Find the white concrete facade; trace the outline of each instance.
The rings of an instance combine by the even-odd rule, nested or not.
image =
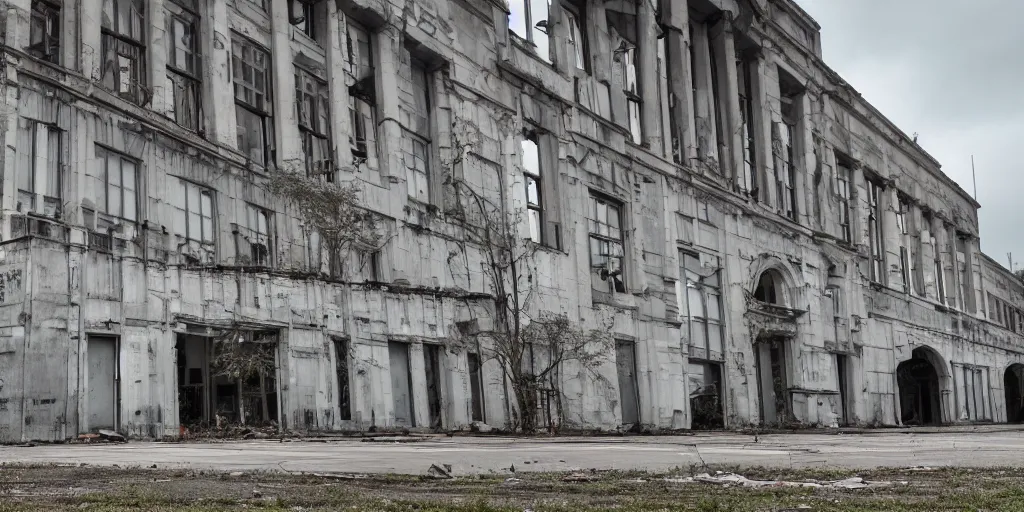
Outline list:
[[[528,12],[522,0],[181,0],[8,0],[5,19],[0,274],[0,441],[61,440],[108,425],[135,437],[178,436],[187,414],[264,415],[290,430],[465,429],[476,419],[500,428],[510,423],[514,401],[497,363],[449,342],[472,319],[486,331],[491,300],[480,251],[464,241],[454,181],[462,181],[512,212],[538,211],[535,227],[524,214],[520,232],[541,245],[532,265],[533,312],[560,312],[587,326],[610,325],[615,339],[632,344],[634,363],[625,386],[613,353],[597,372],[562,367],[556,423],[567,429],[739,427],[752,424],[857,425],[1016,420],[1003,378],[1011,364],[1024,362],[1020,323],[996,322],[995,297],[1016,309],[1024,306],[1021,282],[980,253],[977,202],[943,174],[938,164],[821,61],[818,25],[791,1],[733,0],[646,1],[550,0],[547,13]],[[384,218],[388,241],[378,255],[346,255],[338,273],[291,207],[268,191],[269,173],[302,168],[361,186],[363,205]],[[275,371],[260,383],[270,406],[251,401],[253,383],[227,382],[208,370],[209,339],[236,330],[270,338]],[[114,340],[117,356],[111,375],[89,355],[90,340]],[[205,404],[189,410],[189,389],[204,395]],[[538,185],[539,198],[528,194],[528,178]]]

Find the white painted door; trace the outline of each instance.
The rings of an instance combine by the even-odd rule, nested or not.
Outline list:
[[[115,337],[89,336],[87,348],[88,376],[87,388],[88,426],[92,432],[101,429],[116,430],[116,397],[117,341]]]
[[[399,342],[389,342],[389,358],[395,421],[396,426],[414,427],[411,386],[409,368],[409,349],[408,344]]]

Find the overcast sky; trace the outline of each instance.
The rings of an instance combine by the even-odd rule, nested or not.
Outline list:
[[[942,170],[972,194],[971,155],[975,157],[982,251],[1007,267],[1007,253],[1012,251],[1016,268],[1024,268],[1024,161],[1024,58],[1020,53],[1024,45],[1024,30],[1020,30],[1020,20],[1024,19],[1024,0],[795,0],[820,24],[824,61],[909,136],[917,131],[919,144],[942,164]]]

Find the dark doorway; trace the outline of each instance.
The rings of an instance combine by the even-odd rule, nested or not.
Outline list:
[[[472,417],[472,421],[484,421],[481,373],[481,365],[479,355],[475,353],[470,353],[467,355],[468,361],[470,382]]]
[[[350,385],[349,380],[349,343],[347,339],[335,339],[334,341],[336,356],[336,376],[338,383],[338,394],[340,419],[346,421],[351,420]]]
[[[637,390],[635,353],[635,344],[631,341],[616,340],[616,359],[622,418],[622,424],[627,425],[639,423],[639,408]]]
[[[442,427],[441,403],[442,405],[441,380],[440,347],[436,345],[423,344],[423,349],[425,374],[427,386],[427,399],[429,418],[429,424],[431,428],[438,429]]]
[[[393,400],[394,422],[396,426],[415,427],[413,412],[411,381],[409,359],[409,344],[396,341],[389,341],[388,345],[389,353],[389,363]]]
[[[849,425],[849,416],[848,409],[850,404],[848,374],[848,358],[846,355],[836,354],[836,362],[839,397],[839,423],[842,425]]]
[[[698,362],[691,359],[689,366],[690,405],[692,414],[691,429],[698,430],[719,429],[724,428],[724,420],[721,396],[722,385],[721,380],[721,364],[709,362]]]
[[[1004,376],[1004,388],[1006,400],[1006,414],[1008,423],[1020,423],[1024,422],[1024,393],[1022,393],[1022,385],[1024,385],[1024,365],[1019,364],[1015,364],[1006,369]]]
[[[936,425],[941,423],[940,390],[939,378],[936,368],[927,357],[928,355],[921,347],[913,351],[912,358],[899,364],[897,368],[897,378],[899,389],[902,415],[901,420],[904,425]]]
[[[782,337],[772,337],[759,342],[755,345],[757,361],[757,370],[761,409],[761,417],[762,423],[767,425],[787,423],[790,416],[789,407],[788,374],[786,360],[786,339]]]

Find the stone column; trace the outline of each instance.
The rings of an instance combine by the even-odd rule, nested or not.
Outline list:
[[[661,101],[658,84],[659,79],[655,14],[651,3],[646,1],[638,3],[637,12],[637,20],[639,69],[637,71],[641,88],[639,92],[644,101],[641,115],[642,141],[648,144],[651,151],[663,154],[664,143],[660,120]]]
[[[690,38],[688,7],[685,2],[667,2],[662,2],[662,8],[665,12],[663,17],[667,22],[666,46],[667,54],[668,85],[667,89],[671,95],[669,114],[672,123],[676,128],[676,133],[667,135],[666,144],[671,152],[674,143],[679,146],[675,149],[678,153],[679,163],[689,165],[698,157],[694,121],[694,100],[692,87],[694,71],[691,67],[691,60],[689,56],[692,46]],[[679,139],[674,141],[672,137]]]
[[[810,94],[806,92],[800,95],[798,130],[793,141],[797,167],[796,174],[797,178],[794,186],[799,183],[797,190],[797,202],[798,222],[805,226],[811,226],[813,217],[812,211],[816,193],[813,182],[809,177],[813,176],[817,163],[817,159],[814,152],[814,142],[811,127],[811,116],[812,108]]]
[[[206,133],[214,142],[230,147],[237,147],[237,133],[233,86],[230,73],[232,44],[226,2],[222,1],[207,2],[207,17],[203,20],[202,41],[204,64],[202,71],[204,80],[203,87],[206,100],[204,104]]]
[[[886,285],[891,288],[902,291],[906,291],[901,270],[902,266],[900,249],[903,244],[903,234],[897,222],[897,213],[899,206],[897,191],[894,183],[890,180],[885,182],[885,187],[879,197],[879,208],[882,213],[881,224],[885,266],[882,270],[886,275]]]
[[[378,145],[380,153],[379,164],[382,177],[391,174],[398,174],[404,176],[404,171],[397,171],[403,167],[402,150],[402,129],[398,121],[400,116],[399,107],[399,87],[398,80],[402,49],[400,29],[392,25],[387,25],[378,32],[371,35],[378,58],[376,63],[375,74],[377,97],[378,131]]]
[[[743,157],[742,130],[742,120],[739,102],[737,69],[735,63],[735,46],[731,13],[725,11],[725,16],[712,28],[714,57],[716,62],[718,85],[719,115],[722,126],[720,131],[723,140],[718,141],[720,152],[723,175],[728,177],[732,183],[737,184],[742,180]]]
[[[346,55],[347,31],[345,16],[338,11],[336,2],[325,2],[327,17],[324,46],[326,57],[326,63],[331,113],[331,145],[334,150],[335,165],[340,168],[346,168],[352,164],[348,134],[353,133],[348,109],[349,94],[345,78],[346,74]]]
[[[294,67],[290,43],[292,26],[289,21],[287,2],[271,1],[269,5],[271,9],[272,46],[273,98],[273,115],[277,154],[275,163],[285,169],[305,170],[294,104],[295,98]]]

